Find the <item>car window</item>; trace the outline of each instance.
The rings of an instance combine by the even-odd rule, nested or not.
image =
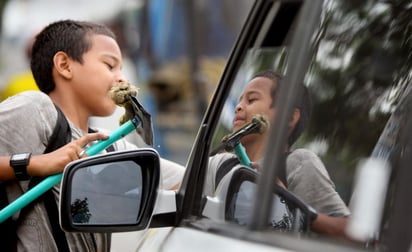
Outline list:
[[[360,236],[354,233],[350,234],[355,239],[362,237],[362,242],[354,244],[362,249],[366,244],[378,248],[385,245],[379,244],[385,237],[385,229],[390,213],[391,190],[394,186],[390,176],[395,177],[403,147],[400,137],[403,132],[403,120],[409,116],[409,88],[411,81],[411,63],[409,55],[411,50],[409,21],[411,17],[410,6],[406,3],[397,4],[385,1],[365,1],[361,2],[330,0],[324,2],[320,24],[313,36],[313,48],[308,69],[304,73],[305,77],[302,84],[309,92],[312,111],[307,125],[297,140],[285,153],[287,158],[299,154],[301,166],[307,168],[302,164],[311,157],[311,162],[318,162],[325,170],[291,170],[285,166],[286,189],[294,188],[294,194],[302,199],[319,195],[306,204],[314,204],[317,211],[332,216],[350,216],[357,208],[354,196],[363,192],[361,187],[356,187],[359,179],[362,186],[366,182],[357,176],[371,159],[380,161],[371,165],[373,174],[385,175],[380,179],[374,177],[380,184],[381,190],[374,192],[370,197],[378,198],[372,205],[366,206],[371,217],[366,225],[376,226],[376,230],[370,230]],[[259,71],[269,69],[286,76],[291,71],[289,61],[292,33],[295,23],[291,22],[290,34],[285,35],[283,43],[261,43],[258,47],[249,48],[243,57],[220,115],[219,123],[214,132],[210,154],[212,158],[223,152],[236,154],[235,150],[222,144],[232,132],[236,107],[243,92],[255,74]],[[253,209],[247,206],[251,204],[259,205],[259,197],[252,193],[254,183],[248,182],[238,188],[245,203],[237,212],[233,209],[238,225],[245,226],[247,216]],[[327,202],[317,205],[324,194],[310,194],[311,189],[316,191],[319,185],[308,179],[317,172],[317,177],[325,178],[319,183],[330,183],[327,187],[333,189],[332,193],[342,201],[347,209],[332,209],[326,206]],[[227,200],[227,194],[220,194],[208,187],[221,188],[207,180],[203,192],[210,197],[222,197],[218,200]],[[311,239],[324,238],[335,240],[340,238],[315,232]],[[208,215],[207,217],[219,222],[234,221],[218,215]],[[273,143],[269,141],[265,146],[265,154],[269,153]],[[222,161],[210,160],[209,167],[222,164]],[[265,156],[258,160],[262,166],[269,157]],[[216,171],[209,171],[209,176],[216,176]],[[270,121],[271,127],[276,127],[276,121]],[[282,104],[277,104],[277,109],[281,109]],[[289,98],[299,100],[300,96]],[[229,179],[221,182],[231,183]],[[278,182],[273,177],[273,184]],[[376,208],[370,209],[373,204]]]

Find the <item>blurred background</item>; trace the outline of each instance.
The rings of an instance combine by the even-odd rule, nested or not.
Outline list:
[[[231,49],[253,1],[238,0],[107,0],[103,2],[96,0],[0,0],[0,100],[27,89],[36,89],[29,67],[29,57],[31,44],[34,36],[45,26],[51,22],[62,19],[73,19],[93,21],[103,23],[111,27],[117,35],[124,59],[124,73],[131,83],[140,88],[139,98],[148,111],[152,114],[155,134],[155,147],[163,157],[185,164],[204,113],[210,99],[218,82]],[[118,126],[118,119],[123,112],[120,107],[111,118],[92,118],[91,125],[113,130]],[[133,136],[128,139],[134,141]]]

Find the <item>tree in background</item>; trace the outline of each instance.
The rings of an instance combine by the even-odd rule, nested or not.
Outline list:
[[[386,1],[372,1],[341,0],[337,1],[325,1],[325,9],[323,21],[316,39],[315,55],[308,78],[308,83],[314,95],[314,111],[308,135],[310,139],[321,139],[326,142],[328,147],[323,159],[328,161],[328,156],[335,157],[333,163],[329,164],[328,168],[339,170],[340,165],[336,163],[336,157],[340,157],[340,162],[345,163],[344,167],[355,167],[359,157],[370,155],[387,120],[399,101],[399,94],[412,81],[412,59],[411,55],[412,49],[412,7],[409,1],[390,0]],[[346,173],[353,175],[353,171],[338,171]]]

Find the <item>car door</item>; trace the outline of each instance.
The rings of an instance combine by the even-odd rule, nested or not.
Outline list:
[[[389,224],[392,218],[398,218],[392,206],[397,185],[391,178],[394,170],[403,170],[400,157],[409,144],[400,141],[405,135],[388,120],[400,112],[406,119],[408,112],[399,105],[410,95],[407,87],[410,83],[410,62],[402,49],[411,47],[407,39],[411,33],[406,28],[404,18],[410,16],[407,5],[402,5],[399,18],[389,15],[397,10],[394,4],[373,1],[363,4],[354,4],[343,1],[272,1],[257,2],[234,49],[213,100],[205,116],[188,164],[189,171],[178,194],[178,207],[182,212],[179,229],[184,228],[186,233],[194,229],[234,238],[234,245],[239,239],[253,243],[266,244],[294,251],[353,251],[368,248],[379,250],[390,244],[397,246],[395,242],[391,243],[386,229],[388,224],[396,231],[397,224]],[[274,178],[280,173],[288,125],[295,101],[301,92],[299,88],[300,82],[311,88],[314,101],[313,122],[295,147],[311,149],[321,157],[337,192],[350,209],[354,218],[349,218],[345,238],[330,235],[293,233],[285,236],[267,228],[267,222],[272,211]],[[222,189],[222,193],[208,198],[206,178],[206,167],[210,157],[205,157],[205,152],[211,154],[231,128],[234,106],[246,83],[255,72],[266,68],[275,69],[285,75],[276,101],[278,108],[276,126],[272,128],[254,198],[250,199],[252,203],[250,222],[246,225],[231,225],[225,215],[230,193]],[[382,145],[392,143],[388,156],[382,154]],[[408,208],[404,198],[399,201],[399,210]],[[228,188],[235,183],[232,176],[225,180]],[[181,237],[178,232],[169,234],[172,241]],[[381,34],[385,34],[385,40],[375,44],[367,41],[378,41]],[[391,31],[389,23],[397,23],[397,32]],[[364,170],[372,170],[372,175],[365,175]],[[402,241],[408,245],[409,238]]]

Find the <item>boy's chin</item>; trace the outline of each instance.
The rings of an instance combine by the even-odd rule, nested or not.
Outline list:
[[[112,116],[115,112],[117,107],[116,105],[112,107],[107,107],[106,109],[99,111],[98,115],[94,115],[96,116],[103,117],[107,117]]]
[[[112,116],[115,112],[117,107],[116,106],[112,109],[108,110],[107,114],[104,116]]]

